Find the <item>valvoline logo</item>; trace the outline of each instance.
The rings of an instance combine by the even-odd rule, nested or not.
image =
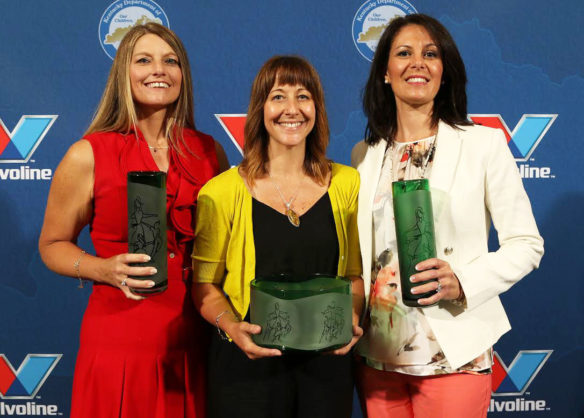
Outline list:
[[[23,115],[11,133],[0,118],[0,163],[27,163],[36,149],[59,115]]]
[[[494,363],[492,369],[492,396],[520,396],[524,394],[528,387],[537,375],[554,350],[520,350],[509,366],[506,366],[499,356],[497,352],[494,353]]]
[[[511,151],[516,161],[521,162],[529,161],[530,157],[557,117],[557,114],[524,114],[513,130],[511,132],[500,114],[473,114],[469,116],[472,121],[478,124],[494,128],[501,129],[504,133]]]
[[[0,354],[0,399],[33,399],[61,358],[63,354],[28,354],[16,371],[4,354]]]

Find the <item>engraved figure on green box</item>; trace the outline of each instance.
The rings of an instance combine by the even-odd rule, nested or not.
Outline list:
[[[292,331],[292,327],[290,323],[290,317],[288,313],[280,310],[278,303],[275,303],[275,310],[268,315],[268,319],[264,339],[270,341],[270,342],[281,341],[281,338],[286,336]]]
[[[322,312],[323,316],[323,331],[321,335],[320,341],[322,342],[323,339],[330,342],[337,338],[341,333],[343,329],[344,323],[343,314],[344,310],[342,307],[336,306],[335,301],[331,301],[333,302]]]
[[[407,252],[407,267],[406,272],[412,271],[413,265],[412,265],[416,260],[425,258],[419,254],[429,254],[432,250],[432,237],[431,226],[426,218],[422,207],[417,207],[415,211],[415,222],[410,229],[407,230],[405,238],[406,238]]]
[[[137,196],[134,202],[134,209],[130,216],[131,234],[128,240],[129,250],[132,252],[142,252],[154,257],[162,245],[162,240],[160,228],[160,221],[156,214],[149,214],[144,212],[144,205],[140,196]]]

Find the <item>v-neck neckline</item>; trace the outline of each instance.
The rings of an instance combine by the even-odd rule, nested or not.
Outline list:
[[[328,188],[306,211],[297,217],[301,218],[308,214],[316,206],[324,199],[324,197],[328,195]],[[259,200],[252,196],[252,200],[257,202],[264,206],[281,215],[282,216],[286,217],[287,215],[286,214],[281,212],[273,207]]]

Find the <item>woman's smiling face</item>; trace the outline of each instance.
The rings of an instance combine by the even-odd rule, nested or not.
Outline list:
[[[163,108],[175,102],[178,98],[180,93],[182,80],[182,72],[177,54],[162,38],[153,34],[147,34],[138,39],[135,45],[130,66],[130,79],[132,95],[137,108],[149,107],[156,108]]]
[[[385,80],[390,83],[393,91],[398,109],[401,104],[406,104],[412,106],[418,106],[427,104],[433,101],[439,91],[442,79],[443,65],[439,48],[426,29],[422,26],[413,24],[402,27],[393,40],[390,51]]]
[[[276,143],[290,147],[305,143],[307,137],[314,127],[316,114],[315,105],[310,92],[303,85],[280,85],[277,80],[274,86],[273,86],[264,105],[264,124],[269,136],[270,143]]]

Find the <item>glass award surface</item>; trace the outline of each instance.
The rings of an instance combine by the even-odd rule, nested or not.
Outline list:
[[[335,276],[319,275],[303,278],[282,275],[255,279],[251,282],[250,323],[261,325],[262,329],[261,334],[251,336],[256,344],[264,347],[275,348],[285,351],[300,351],[315,352],[332,350],[344,346],[352,340],[352,306],[351,283],[348,279]]]
[[[418,305],[418,299],[431,297],[436,291],[427,292],[422,294],[411,294],[411,288],[437,279],[433,279],[428,281],[413,283],[408,279],[413,275],[419,272],[415,270],[416,264],[427,259],[436,257],[435,236],[431,196],[427,179],[418,179],[392,182],[393,203],[398,253],[402,298],[404,305],[412,307],[425,307],[433,305]]]
[[[127,174],[128,224],[128,252],[148,254],[152,259],[148,262],[131,264],[135,266],[152,266],[157,269],[157,273],[150,276],[133,276],[132,279],[143,280],[151,280],[155,282],[155,286],[147,289],[132,289],[133,293],[148,294],[159,293],[167,289],[167,238],[166,205],[166,173],[157,171],[134,171]]]

